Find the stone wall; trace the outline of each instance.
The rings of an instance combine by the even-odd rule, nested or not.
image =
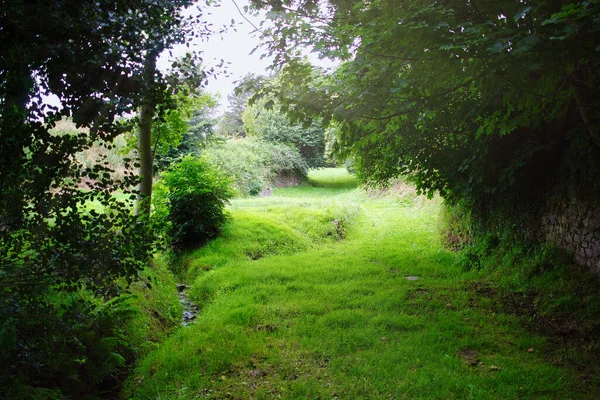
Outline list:
[[[542,215],[542,232],[545,240],[572,252],[577,263],[588,268],[592,274],[600,276],[600,206],[572,198],[568,200],[564,199],[552,198],[549,202],[548,211]]]
[[[293,171],[284,170],[279,173],[276,177],[274,182],[275,186],[280,188],[283,187],[297,186],[303,181],[303,177],[297,173]]]

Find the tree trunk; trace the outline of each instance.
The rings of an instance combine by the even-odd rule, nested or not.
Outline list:
[[[156,70],[156,61],[158,54],[158,50],[152,50],[147,55],[144,74],[144,84],[145,88],[142,101],[138,131],[138,146],[140,169],[139,168],[140,180],[139,191],[135,214],[138,216],[148,219],[150,216],[152,192],[153,164],[152,139],[151,135],[152,131],[152,122],[155,114],[156,106],[156,102],[154,90],[154,77]]]

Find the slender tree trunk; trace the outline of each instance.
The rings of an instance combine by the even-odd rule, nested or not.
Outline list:
[[[136,208],[136,215],[141,217],[150,218],[152,191],[153,165],[152,138],[152,123],[156,109],[156,102],[154,90],[154,75],[156,71],[156,61],[158,54],[158,50],[152,50],[147,54],[144,76],[144,84],[146,88],[143,97],[140,113],[140,119],[138,129],[138,147],[140,168],[139,171],[141,181],[140,182],[138,198]]]
[[[150,103],[145,103],[141,106],[140,121],[138,131],[138,141],[139,161],[140,167],[139,171],[140,177],[139,193],[136,211],[136,215],[150,217],[150,210],[152,191],[152,182],[153,162],[151,140],[152,121],[154,116],[155,106]]]

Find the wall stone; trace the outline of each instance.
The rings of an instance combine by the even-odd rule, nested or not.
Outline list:
[[[297,186],[302,182],[303,178],[302,176],[293,171],[284,170],[279,173],[276,177],[274,182],[275,186],[279,188],[284,187]]]
[[[541,231],[544,240],[572,252],[577,263],[588,268],[593,275],[600,276],[600,206],[586,201],[580,201],[573,197],[568,199],[554,197],[549,200],[547,210],[542,216]]]

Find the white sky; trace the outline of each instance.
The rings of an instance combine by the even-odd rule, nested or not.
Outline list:
[[[271,60],[266,58],[261,59],[260,55],[264,53],[261,49],[250,55],[253,49],[260,44],[259,32],[255,32],[255,28],[241,16],[232,0],[221,0],[221,6],[204,9],[204,17],[213,24],[215,29],[227,25],[231,25],[231,19],[235,20],[236,26],[236,31],[230,28],[222,35],[216,35],[203,42],[198,41],[190,42],[190,49],[203,52],[202,56],[206,67],[213,67],[219,64],[223,60],[228,63],[227,74],[220,73],[216,78],[210,76],[206,90],[214,94],[220,93],[220,103],[219,112],[225,111],[227,107],[227,95],[232,92],[236,86],[235,82],[248,73],[264,75],[268,74],[267,67],[271,64]],[[173,56],[178,57],[190,50],[183,44],[172,49]],[[169,64],[167,57],[162,57],[159,61],[159,69],[168,68]],[[256,26],[260,26],[261,18],[245,14]],[[235,0],[242,13],[244,6],[248,5],[248,0]]]
[[[227,110],[227,95],[233,92],[237,81],[248,73],[259,75],[268,75],[270,71],[266,69],[271,65],[272,59],[267,57],[261,58],[265,51],[261,47],[251,55],[252,50],[260,44],[260,33],[255,30],[254,26],[259,27],[261,22],[266,19],[263,12],[257,16],[244,13],[244,7],[250,5],[247,0],[221,0],[219,7],[203,8],[204,18],[213,24],[216,30],[223,25],[230,26],[232,18],[236,24],[236,30],[230,28],[224,35],[216,35],[203,42],[190,42],[190,49],[203,52],[204,65],[209,68],[217,65],[223,60],[228,63],[227,74],[220,74],[215,78],[211,76],[205,89],[209,92],[215,94],[220,94],[218,114]],[[335,67],[339,62],[328,60],[319,60],[315,54],[306,49],[304,52],[312,64],[327,68]],[[188,49],[184,44],[172,49],[172,53],[175,58],[184,55]],[[159,61],[159,68],[168,68],[169,63],[166,57]],[[251,24],[241,15],[240,10],[251,23]]]
[[[236,29],[229,28],[226,33],[210,37],[207,41],[195,41],[189,43],[189,48],[185,45],[180,45],[170,50],[174,58],[182,56],[190,50],[201,51],[205,68],[218,66],[222,60],[228,63],[226,73],[222,72],[215,77],[210,77],[205,90],[213,94],[220,94],[218,113],[224,112],[227,108],[227,95],[232,92],[236,86],[235,82],[248,73],[264,75],[268,74],[267,67],[272,63],[268,58],[261,59],[262,50],[257,50],[253,55],[249,54],[260,42],[259,33],[255,32],[255,28],[242,17],[232,0],[221,0],[221,4],[217,7],[203,8],[204,16],[217,30],[224,25],[230,26],[232,18],[236,24]],[[158,61],[158,68],[164,71],[170,67],[169,51],[165,51]],[[44,96],[44,102],[54,106],[60,106],[60,100],[54,95]],[[262,18],[244,14],[254,25],[259,26]],[[235,0],[242,13],[244,6],[248,6],[248,0]],[[195,8],[191,8],[190,12],[195,12]]]
[[[243,18],[232,0],[220,0],[221,5],[208,8],[203,7],[204,18],[213,24],[215,30],[223,26],[230,26],[232,18],[236,24],[236,29],[229,28],[225,34],[213,36],[204,41],[195,40],[189,43],[189,48],[185,45],[180,45],[170,50],[174,58],[180,57],[190,50],[201,51],[205,68],[216,67],[223,60],[227,63],[227,73],[221,73],[209,79],[205,90],[213,94],[220,94],[219,105],[217,111],[218,115],[227,109],[227,95],[233,92],[237,81],[248,73],[260,75],[268,75],[267,67],[272,64],[269,58],[260,59],[264,51],[259,49],[251,55],[252,50],[260,44],[260,33],[255,31],[254,27]],[[162,70],[168,69],[170,65],[169,52],[165,51],[158,61],[158,67]],[[306,53],[313,64],[329,67],[336,63],[319,60],[314,54]],[[259,26],[264,17],[264,13],[259,16],[244,14],[255,26]],[[54,105],[61,104],[56,96],[45,97],[45,102]],[[235,0],[242,13],[249,0]],[[191,8],[190,13],[195,12],[195,8]]]

